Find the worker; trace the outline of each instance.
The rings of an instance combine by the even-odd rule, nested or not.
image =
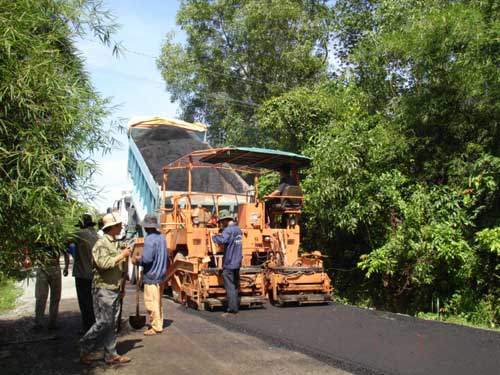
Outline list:
[[[144,219],[142,225],[147,234],[144,243],[143,253],[140,258],[133,258],[133,263],[143,267],[144,297],[145,306],[150,318],[150,327],[144,331],[144,336],[150,336],[162,333],[163,329],[163,306],[162,299],[166,277],[168,257],[167,246],[165,236],[159,232],[159,225],[156,216],[151,214],[147,214]]]
[[[93,262],[93,271],[92,292],[95,317],[96,321],[80,341],[81,348],[80,359],[85,364],[91,364],[93,358],[91,354],[101,346],[104,346],[104,359],[107,364],[121,364],[130,362],[131,358],[117,354],[116,347],[116,334],[115,330],[119,312],[120,288],[124,266],[130,253],[129,247],[120,250],[115,239],[119,236],[122,229],[122,223],[117,215],[111,213],[104,216],[102,229],[104,233],[103,237],[98,239],[92,250]]]
[[[297,185],[296,181],[290,176],[290,172],[291,170],[289,165],[284,165],[279,168],[280,180],[278,187],[270,194],[268,195],[273,196],[278,196],[282,195],[285,190],[287,186],[296,185]],[[279,204],[279,199],[278,202]]]
[[[44,251],[49,257],[45,264],[41,265],[37,270],[36,276],[35,293],[35,323],[33,330],[38,331],[43,328],[43,323],[47,301],[50,289],[50,296],[48,322],[48,330],[57,330],[57,319],[61,294],[62,281],[61,277],[60,256],[63,255],[64,259],[64,269],[63,273],[65,277],[68,276],[69,260],[69,256],[67,252],[58,250],[53,246],[37,243],[39,249]]]
[[[83,334],[88,331],[95,322],[92,300],[92,249],[99,237],[94,228],[96,224],[93,220],[91,214],[84,214],[78,225],[80,228],[76,235],[75,245],[76,245],[74,257],[73,274],[82,321]]]
[[[226,210],[220,210],[218,221],[223,233],[213,236],[213,241],[218,244],[224,245],[224,250],[222,270],[222,275],[226,292],[226,296],[227,304],[226,311],[222,316],[230,316],[238,313],[239,308],[238,293],[240,278],[239,274],[242,260],[242,232],[230,213]]]
[[[271,193],[270,192],[269,196],[274,197],[278,197],[282,195],[288,186],[298,185],[297,184],[290,174],[291,169],[289,165],[284,165],[279,168],[280,180],[278,187]],[[266,220],[272,228],[273,224],[271,218],[271,211],[273,205],[280,204],[281,200],[278,198],[273,198],[266,202]]]

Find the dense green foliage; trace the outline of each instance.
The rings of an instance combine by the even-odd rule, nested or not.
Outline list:
[[[316,135],[308,149],[316,162],[306,183],[313,223],[320,227],[331,243],[333,256],[340,268],[350,269],[355,266],[364,271],[363,276],[356,270],[349,275],[339,272],[336,285],[340,293],[345,293],[352,299],[397,311],[410,312],[429,309],[438,297],[444,304],[443,312],[457,314],[479,307],[489,324],[498,323],[500,316],[498,301],[500,293],[499,257],[494,250],[498,240],[500,191],[498,185],[500,169],[499,140],[500,98],[499,51],[500,22],[498,10],[493,3],[483,2],[414,1],[403,4],[394,1],[366,2],[364,9],[371,9],[370,23],[365,19],[356,22],[360,1],[350,8],[348,0],[338,4],[340,11],[339,25],[368,25],[367,29],[339,29],[347,51],[346,68],[354,77],[347,86],[331,93],[345,99],[345,105],[332,116],[329,129]],[[362,283],[363,287],[354,289],[350,285],[353,281]],[[333,208],[326,213],[323,207]]]
[[[326,249],[334,268],[334,283],[337,295],[352,302],[403,312],[415,313],[435,311],[438,300],[442,315],[458,315],[469,321],[489,325],[500,324],[500,133],[500,6],[497,1],[437,0],[337,0],[334,5],[321,2],[321,12],[315,12],[314,25],[329,25],[316,31],[328,34],[332,20],[336,36],[331,46],[340,62],[340,76],[329,78],[327,60],[301,59],[304,70],[297,69],[295,54],[277,54],[277,59],[254,59],[276,50],[276,45],[260,42],[258,35],[276,35],[281,47],[291,48],[281,38],[280,30],[288,31],[286,41],[301,41],[300,28],[290,29],[273,17],[291,8],[306,11],[313,2],[289,1],[283,8],[270,6],[264,13],[270,17],[249,29],[247,21],[262,15],[261,2],[184,1],[178,20],[189,36],[185,48],[166,42],[160,64],[170,59],[172,71],[162,69],[169,90],[180,100],[187,117],[197,115],[209,122],[213,139],[244,143],[256,136],[254,144],[305,153],[313,158],[313,166],[307,172],[303,185],[306,195],[306,226],[304,247]],[[253,73],[259,71],[272,73],[244,77],[268,86],[267,90],[249,91],[250,84],[241,85],[241,75],[248,66]],[[213,95],[221,94],[256,106],[214,105]],[[286,77],[275,72],[281,70],[286,68]],[[248,126],[256,132],[249,138]]]
[[[14,273],[23,267],[23,260],[28,253],[32,262],[42,261],[46,254],[34,243],[63,246],[69,232],[74,229],[75,217],[80,215],[80,205],[75,199],[77,191],[85,195],[89,177],[97,168],[89,155],[109,148],[111,139],[103,123],[103,118],[108,115],[107,102],[99,97],[92,86],[80,56],[74,45],[74,38],[91,33],[107,43],[115,26],[107,13],[101,11],[99,1],[0,0],[0,130],[0,239],[0,273]]]
[[[280,96],[267,101],[260,107],[256,114],[258,123],[257,127],[259,131],[259,143],[265,147],[286,150],[292,152],[301,152],[310,142],[310,136],[327,128],[330,120],[336,110],[336,97],[331,95],[327,85],[312,88],[300,87]]]
[[[256,109],[263,101],[272,98],[300,85],[312,84],[325,75],[330,37],[330,12],[324,0],[238,0],[183,0],[177,15],[177,23],[187,35],[187,42],[185,46],[174,43],[172,35],[167,36],[158,64],[173,100],[179,101],[185,119],[210,123],[210,136],[212,144],[231,143],[250,145],[259,140],[253,117]]]

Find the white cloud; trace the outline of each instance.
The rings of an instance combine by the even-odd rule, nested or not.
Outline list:
[[[122,152],[114,154],[112,158],[103,159],[99,163],[99,171],[97,175],[99,180],[108,184],[112,185],[116,185],[118,183],[113,183],[113,181],[120,181],[126,179],[127,169],[126,171],[127,163],[126,155],[122,156]]]
[[[89,70],[107,68],[111,67],[115,65],[118,59],[112,55],[112,48],[106,46],[96,40],[87,40],[84,39],[77,41],[76,46],[81,52],[85,60],[85,64]]]
[[[107,207],[111,207],[114,201],[118,199],[124,190],[130,190],[127,178],[127,152],[120,151],[107,156],[99,162],[99,170],[94,176],[93,183],[100,192],[94,201],[93,206],[103,213]]]
[[[107,5],[116,17],[121,26],[114,39],[123,43],[126,48],[137,53],[125,52],[125,56],[117,58],[112,55],[112,49],[103,45],[97,40],[82,39],[77,42],[77,46],[85,59],[85,66],[90,75],[95,88],[105,97],[110,97],[114,105],[120,105],[112,117],[127,119],[135,115],[174,117],[178,106],[171,103],[160,73],[157,68],[154,56],[158,56],[165,33],[175,27],[175,16],[179,2],[159,0],[150,0],[144,3],[133,0],[108,0]],[[128,141],[124,135],[117,136],[123,144],[121,149],[97,158],[99,173],[94,174],[93,185],[102,191],[94,201],[93,206],[102,212],[121,196],[122,191],[131,189],[127,176],[127,156]]]

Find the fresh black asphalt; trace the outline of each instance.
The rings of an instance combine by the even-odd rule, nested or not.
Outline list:
[[[231,329],[257,336],[274,344],[288,347],[294,350],[300,351],[336,366],[357,374],[407,374],[500,375],[500,332],[484,330],[437,322],[424,320],[402,315],[364,309],[333,303],[325,306],[314,306],[278,308],[269,305],[262,309],[244,310],[235,317],[222,317],[221,312],[201,312],[190,310],[206,319]]]

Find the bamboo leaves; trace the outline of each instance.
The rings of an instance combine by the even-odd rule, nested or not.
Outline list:
[[[100,13],[100,2],[91,0],[79,1],[14,1],[0,0],[0,202],[0,273],[15,273],[19,270],[11,267],[24,256],[24,248],[35,250],[35,243],[44,243],[63,248],[74,226],[75,218],[82,206],[76,200],[76,192],[89,190],[87,177],[97,167],[88,156],[97,151],[106,150],[112,141],[104,126],[103,120],[109,113],[108,102],[100,98],[93,89],[80,57],[73,45],[74,38],[90,31],[107,44],[116,25],[111,22],[108,13]],[[39,249],[32,258],[35,262],[44,259],[44,254]]]

